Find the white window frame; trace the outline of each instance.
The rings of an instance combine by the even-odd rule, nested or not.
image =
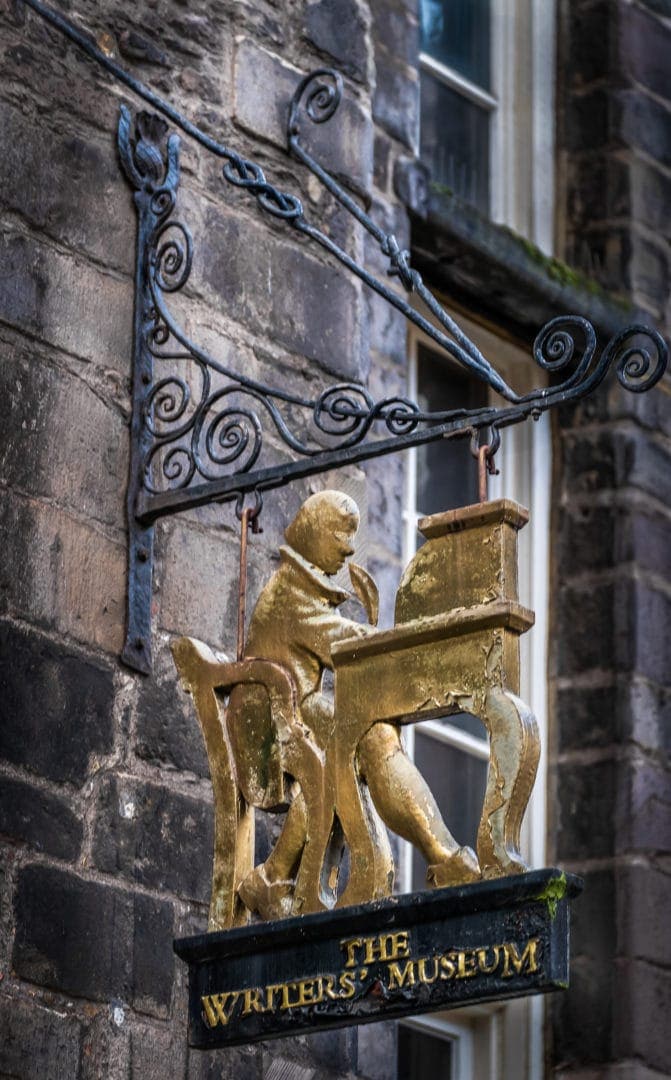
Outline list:
[[[530,523],[519,533],[519,592],[521,602],[536,612],[535,627],[520,639],[521,667],[521,696],[535,713],[540,729],[541,755],[537,778],[522,829],[522,854],[533,869],[545,866],[547,718],[548,714],[547,664],[550,540],[551,437],[549,416],[545,414],[537,423],[529,421],[504,429],[496,461],[500,474],[489,478],[488,498],[510,497],[531,509]],[[479,1006],[411,1021],[415,1026],[458,1040],[456,1080],[542,1080],[544,1073],[544,1003],[541,995],[492,1006]],[[485,355],[496,357],[497,368],[521,394],[543,382],[543,374],[522,348],[454,311],[453,315]],[[417,451],[413,449],[407,454],[406,497],[404,512],[404,566],[416,551],[418,513],[416,502]],[[481,759],[489,758],[488,743],[450,726],[448,722],[423,721],[422,731]],[[435,343],[420,331],[412,327],[409,340],[408,391],[411,400],[417,399],[417,358],[420,344],[435,352]],[[412,889],[412,845],[403,843],[399,888],[406,893]],[[415,724],[404,727],[404,740],[408,754],[413,757]],[[501,402],[492,391],[492,401]]]
[[[554,249],[555,151],[555,84],[556,0],[491,0],[491,91],[486,91],[452,68],[422,52],[419,59],[421,69],[490,114],[490,216],[494,222],[506,225],[535,244],[546,254],[551,255]]]

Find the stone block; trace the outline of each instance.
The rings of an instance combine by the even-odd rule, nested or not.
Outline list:
[[[557,703],[556,710],[559,752],[578,749],[599,748],[617,742],[620,736],[619,719],[619,704],[620,692],[616,686],[607,684],[593,687],[562,686],[557,692]]]
[[[6,229],[0,239],[0,261],[4,268],[0,283],[0,319],[15,328],[104,369],[109,368],[127,374],[130,365],[133,318],[132,314],[133,294],[131,282],[95,267],[81,257],[64,253],[23,233]]]
[[[600,222],[607,222],[612,218],[629,216],[634,204],[632,164],[613,155],[586,153],[576,157],[567,163],[567,196],[571,226],[579,235],[581,228]]]
[[[638,299],[646,298],[662,318],[669,293],[669,258],[664,242],[650,241],[646,237],[634,231],[632,238],[631,260],[628,270],[628,280],[631,290]]]
[[[332,265],[324,265],[308,254],[305,248],[269,233],[266,223],[257,224],[230,216],[224,218],[211,211],[205,221],[209,252],[203,272],[203,281],[215,303],[256,332],[260,330],[273,340],[311,361],[315,361],[341,379],[360,379],[362,350],[360,323],[360,301],[357,288],[345,272]]]
[[[578,574],[585,571],[595,572],[608,569],[614,565],[620,535],[618,528],[627,522],[625,517],[612,506],[601,506],[592,502],[585,504],[573,501],[558,508],[557,552],[558,563],[563,567],[570,567],[572,572]]]
[[[663,104],[639,90],[632,90],[621,91],[620,98],[622,137],[627,145],[641,150],[667,168],[671,165],[671,141],[668,136],[669,115],[668,110]]]
[[[617,959],[616,964],[619,991],[615,998],[614,1035],[614,1057],[635,1057],[643,1061],[648,1066],[668,1076],[671,1071],[671,1049],[668,1038],[667,1026],[671,1008],[671,972],[638,959]]]
[[[183,1032],[177,1024],[171,1023],[168,1029],[146,1025],[131,1028],[131,1046],[130,1077],[134,1080],[166,1080],[166,1076],[173,1076],[180,1079],[186,1076],[188,1051]]]
[[[187,526],[177,517],[164,527],[161,549],[159,626],[170,632],[195,637],[223,650],[231,658],[235,652],[239,561],[238,552],[232,538],[224,532],[204,531]]]
[[[613,1034],[613,998],[618,992],[613,959],[617,949],[615,871],[611,868],[585,873],[585,890],[571,911],[571,951],[570,984],[567,992],[554,995],[550,1004],[553,1030],[553,1058],[568,1067],[608,1061],[611,1057]]]
[[[0,505],[0,523],[6,537],[5,558],[0,566],[0,614],[15,614],[42,627],[53,629],[86,643],[116,654],[121,651],[124,635],[126,580],[126,546],[111,540],[107,534],[90,527],[55,506],[7,494]]]
[[[317,48],[333,57],[341,71],[361,81],[366,79],[368,63],[368,15],[365,5],[358,0],[312,0],[307,7],[305,14],[305,35]]]
[[[566,47],[571,59],[567,65],[567,75],[571,86],[581,91],[594,82],[608,78],[611,68],[612,40],[615,34],[615,22],[612,6],[606,0],[590,5],[573,4],[568,19],[568,39]]]
[[[117,776],[106,778],[100,789],[93,842],[93,862],[98,869],[109,874],[121,874],[130,881],[158,891],[166,891],[208,905],[210,897],[213,843],[213,810],[210,802],[189,797],[164,786],[134,780],[130,777]]]
[[[614,824],[619,852],[644,852],[667,857],[671,852],[671,776],[668,768],[652,760],[639,756],[623,763],[620,771],[617,810]]]
[[[553,667],[556,675],[567,676],[594,669],[610,670],[615,660],[616,634],[615,615],[616,587],[609,583],[560,588],[557,600],[557,632],[553,650]],[[626,628],[622,628],[626,639]]]
[[[73,861],[79,854],[83,833],[83,824],[65,800],[22,780],[4,776],[0,785],[0,833],[14,843],[25,843],[35,849],[62,859]]]
[[[567,109],[565,136],[568,151],[572,154],[577,154],[585,150],[594,151],[607,145],[620,129],[617,99],[605,89],[599,88],[570,99]]]
[[[408,69],[385,58],[385,62],[378,66],[376,88],[373,104],[373,118],[389,135],[398,140],[414,153],[417,153],[418,139],[419,107],[419,85],[416,78],[412,78]]]
[[[671,199],[671,178],[660,169],[656,168],[652,162],[637,157],[630,164],[630,177],[632,218],[638,223],[646,225],[657,233],[668,238],[671,233],[671,225],[666,209]]]
[[[0,628],[0,753],[5,760],[57,782],[82,785],[93,762],[111,751],[113,743],[113,709],[115,689],[112,671],[98,661],[91,660],[66,647],[57,645],[40,634],[2,622]]]
[[[563,459],[566,470],[566,482],[574,496],[632,485],[660,500],[665,505],[671,504],[671,456],[664,444],[645,433],[631,429],[612,432],[597,430],[588,434],[579,431],[565,436]]]
[[[612,759],[593,763],[579,764],[573,761],[557,765],[556,770],[556,787],[559,803],[557,810],[557,856],[560,863],[612,856],[619,845],[616,801],[618,797],[618,785],[621,779],[617,761]]]
[[[618,29],[619,43],[619,53],[626,71],[634,81],[661,98],[671,99],[671,73],[668,62],[668,56],[671,49],[671,27],[641,6],[621,5]]]
[[[114,998],[108,1005],[97,1008],[88,1004],[88,1022],[85,1028],[82,1042],[81,1069],[81,1080],[99,1080],[103,1077],[107,1080],[126,1080],[130,1075],[130,1035],[127,1004]]]
[[[273,143],[285,152],[287,145],[287,125],[290,101],[303,73],[285,63],[277,56],[243,38],[238,43],[235,60],[235,120],[242,127],[256,136]],[[369,117],[346,87],[341,102],[335,114],[323,124],[314,124],[305,115],[301,121],[301,142],[322,167],[340,178],[349,179],[363,189],[369,189],[372,172],[373,132]],[[268,179],[273,182],[273,177],[269,174]]]
[[[381,45],[388,55],[378,54],[378,68],[388,62],[388,58],[403,62],[412,67],[418,67],[419,41],[419,29],[417,19],[417,11],[402,5],[396,6],[388,0],[371,0],[371,9],[373,16],[373,35],[377,51]]]
[[[134,272],[136,217],[130,190],[122,175],[112,138],[102,139],[58,132],[41,117],[28,119],[20,109],[0,101],[0,127],[3,131],[3,153],[0,159],[0,188],[4,205],[18,214],[33,227],[67,245],[129,275]]]
[[[28,865],[20,871],[15,902],[16,934],[13,953],[13,965],[19,977],[33,983],[94,1001],[108,1001],[114,997],[129,1003],[138,1011],[166,1017],[170,1005],[173,973],[172,939],[173,911],[169,903],[107,885],[85,880],[71,873],[40,865]]]
[[[200,776],[209,777],[209,771],[203,739],[193,705],[193,699],[182,690],[169,648],[156,649],[152,678],[141,681],[138,691],[136,731],[136,753],[143,759],[155,764],[171,766],[179,770],[193,772]]]
[[[646,961],[661,967],[671,968],[671,943],[664,921],[660,917],[668,902],[669,878],[653,866],[638,863],[623,865],[618,872],[617,904],[618,954]]]
[[[0,1001],[0,1075],[8,1080],[35,1080],[36,1075],[45,1080],[79,1080],[80,1073],[81,1024],[77,1018],[64,1014],[61,1007],[51,1010],[32,998],[26,1000],[4,997]]]
[[[0,398],[0,421],[6,436],[0,449],[0,476],[5,483],[31,493],[51,497],[92,519],[120,527],[124,522],[129,440],[126,424],[116,408],[109,408],[84,380],[43,362],[25,352],[20,356],[8,343],[6,348],[0,344]]]
[[[188,1055],[188,1066],[185,1080],[239,1080],[268,1080],[269,1072],[264,1068],[261,1048],[251,1047],[249,1048],[232,1048],[220,1051],[211,1051],[205,1054],[196,1050],[189,1050]],[[289,1067],[296,1068],[297,1072],[280,1073],[278,1077],[283,1076],[283,1080],[302,1080],[302,1074],[295,1065]],[[272,1055],[272,1060],[276,1060],[277,1055]]]

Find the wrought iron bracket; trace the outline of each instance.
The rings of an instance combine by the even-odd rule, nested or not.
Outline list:
[[[637,393],[649,389],[662,377],[668,361],[667,345],[654,329],[636,324],[616,335],[599,354],[595,331],[587,319],[567,314],[543,326],[533,346],[533,359],[550,377],[550,384],[521,396],[514,391],[432,295],[394,237],[381,229],[362,206],[307,150],[301,138],[308,126],[332,121],[343,96],[343,80],[338,72],[323,68],[301,79],[292,100],[288,121],[288,149],[373,238],[388,261],[388,276],[400,282],[403,292],[368,272],[357,260],[308,219],[299,198],[270,184],[260,166],[204,133],[166,101],[132,77],[71,22],[39,0],[25,3],[157,111],[133,116],[123,104],[117,133],[121,164],[133,191],[138,218],[135,290],[130,476],[128,489],[129,565],[127,637],[122,659],[133,668],[144,673],[151,671],[151,624],[154,523],[162,517],[199,506],[257,495],[303,477],[432,441],[468,436],[487,430],[491,440],[499,430],[593,392],[612,366],[622,387]],[[326,384],[314,397],[305,397],[277,385],[266,385],[228,366],[188,337],[171,310],[170,297],[184,288],[192,269],[193,243],[188,227],[177,216],[180,138],[168,129],[166,118],[222,161],[223,182],[255,198],[258,209],[314,243],[422,330],[457,363],[488,384],[504,403],[475,410],[449,409],[426,414],[413,401],[397,396],[375,400],[364,385],[353,383]]]

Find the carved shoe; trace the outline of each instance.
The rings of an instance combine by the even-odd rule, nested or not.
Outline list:
[[[461,846],[444,862],[431,865],[427,868],[427,885],[436,888],[465,884],[480,880],[481,874],[477,858],[473,850],[467,846]]]
[[[294,882],[287,880],[282,880],[270,882],[266,876],[264,866],[260,865],[248,874],[238,889],[238,894],[249,911],[257,913],[265,920],[288,918],[292,913]]]

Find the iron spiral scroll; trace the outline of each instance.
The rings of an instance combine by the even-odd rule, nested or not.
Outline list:
[[[118,133],[121,160],[145,223],[145,268],[140,342],[153,373],[141,400],[145,442],[137,512],[146,522],[189,505],[237,497],[241,492],[273,488],[296,478],[439,438],[465,436],[479,430],[505,427],[592,392],[612,368],[623,388],[638,393],[653,387],[666,371],[668,348],[656,330],[635,323],[618,333],[599,354],[595,330],[585,318],[572,315],[556,317],[540,330],[533,347],[533,359],[550,378],[550,384],[520,396],[508,385],[430,293],[393,236],[383,232],[348,192],[310,156],[299,141],[304,124],[325,123],[334,116],[342,100],[343,84],[339,73],[324,68],[301,80],[291,104],[288,129],[290,148],[375,239],[389,262],[388,274],[418,298],[428,314],[424,315],[393,288],[374,277],[307,220],[300,199],[269,184],[261,167],[219,144],[223,181],[253,195],[261,212],[282,220],[320,245],[422,329],[457,362],[497,392],[506,404],[473,410],[455,409],[427,412],[402,395],[375,400],[364,385],[353,382],[333,383],[311,398],[260,382],[231,368],[190,339],[172,314],[167,299],[187,285],[194,260],[191,232],[175,213],[179,178],[179,139],[159,116],[140,112],[133,127],[130,111],[122,105]],[[288,448],[294,459],[279,466],[268,462],[279,445]]]

